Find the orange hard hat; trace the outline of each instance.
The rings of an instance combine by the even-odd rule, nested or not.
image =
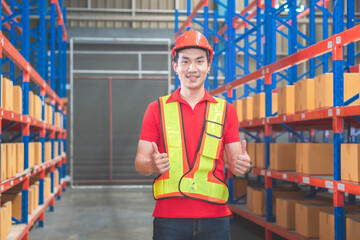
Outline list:
[[[185,32],[176,39],[176,43],[171,52],[173,59],[174,57],[176,52],[180,49],[193,46],[196,47],[202,48],[209,51],[210,63],[211,63],[213,56],[213,50],[209,43],[208,42],[205,36],[201,33],[192,29],[191,29]]]

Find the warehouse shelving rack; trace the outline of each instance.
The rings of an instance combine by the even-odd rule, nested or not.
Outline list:
[[[360,195],[360,185],[358,184],[341,181],[340,170],[340,145],[344,140],[344,122],[351,122],[352,127],[359,127],[358,121],[352,121],[360,115],[360,106],[344,106],[349,102],[358,98],[357,94],[350,101],[344,101],[342,92],[343,86],[344,70],[350,71],[355,62],[355,58],[359,56],[355,51],[354,42],[360,41],[359,26],[355,26],[355,22],[360,22],[355,19],[354,0],[347,0],[347,30],[344,31],[344,0],[333,1],[333,13],[327,10],[329,1],[325,0],[317,1],[309,1],[310,5],[301,13],[296,13],[295,1],[291,0],[276,9],[274,0],[265,0],[264,20],[264,36],[266,40],[264,50],[264,65],[254,71],[236,79],[234,68],[234,51],[226,52],[227,58],[233,62],[226,62],[226,71],[230,74],[226,76],[225,84],[210,91],[212,95],[225,94],[226,99],[231,102],[234,98],[234,89],[254,81],[264,78],[264,87],[266,98],[266,118],[240,122],[240,128],[253,137],[260,140],[257,136],[250,133],[251,131],[264,132],[265,152],[265,169],[254,168],[253,174],[265,177],[266,209],[266,218],[259,217],[251,213],[245,208],[232,203],[232,189],[233,185],[232,176],[229,170],[230,210],[264,227],[266,240],[271,239],[273,232],[288,239],[304,239],[293,232],[282,229],[272,223],[272,179],[278,179],[332,190],[335,220],[335,239],[345,239],[345,214],[344,207],[345,201],[344,193]],[[298,132],[301,125],[304,130],[310,130],[312,138],[314,133],[314,125],[322,126],[318,129],[333,130],[334,154],[334,175],[330,177],[319,177],[303,175],[292,172],[282,172],[269,170],[269,146],[275,131],[290,131],[293,135],[303,138]],[[328,60],[332,56],[334,80],[334,104],[332,108],[297,114],[278,116],[271,116],[271,109],[272,103],[271,94],[277,81],[276,73],[287,70],[284,74],[278,75],[291,84],[306,76],[313,78],[317,67],[322,66],[324,73],[329,71]],[[283,26],[288,27],[289,31],[287,38],[289,42],[289,56],[277,61],[275,41],[276,32],[280,33]],[[323,14],[323,41],[315,42],[315,9],[321,10]],[[309,15],[309,36],[306,36],[297,30],[297,19]],[[220,5],[225,7],[228,11],[226,23],[233,23],[235,8],[233,1],[228,1],[228,5],[215,1]],[[184,26],[191,27],[190,23],[198,10],[198,6],[191,14],[188,7],[188,18],[179,30],[175,24],[176,37],[184,30]],[[234,50],[232,43],[235,39],[234,35],[233,24],[228,24],[227,33],[227,50]],[[309,62],[309,70],[298,77],[297,65],[305,62]],[[286,8],[290,11],[289,18],[279,20],[276,15]],[[328,28],[328,17],[333,18],[333,35],[329,37]],[[309,44],[305,46],[298,42],[298,35],[304,38]],[[261,6],[260,1],[256,0],[248,4],[245,0],[245,7],[256,3],[258,7]],[[344,61],[344,49],[347,45],[347,62]],[[212,30],[213,35],[218,37],[217,33]],[[199,1],[205,5],[208,1]],[[282,26],[275,24],[279,21]],[[316,65],[316,58],[320,63]],[[190,7],[192,2],[188,1]],[[257,85],[256,89],[261,91]]]
[[[44,225],[44,214],[46,206],[50,206],[50,210],[54,210],[55,195],[60,197],[66,186],[65,178],[66,174],[66,107],[63,101],[66,96],[66,42],[67,38],[66,25],[66,9],[62,7],[62,0],[51,0],[48,7],[47,0],[36,0],[32,1],[26,0],[19,1],[11,0],[6,1],[1,0],[1,8],[2,16],[0,25],[1,39],[0,52],[4,53],[5,58],[0,59],[1,69],[0,74],[5,75],[15,84],[21,81],[23,96],[23,114],[18,114],[1,108],[0,134],[1,138],[1,130],[22,133],[12,139],[21,137],[24,147],[24,171],[16,174],[16,177],[0,182],[0,194],[1,194],[21,183],[22,199],[21,219],[12,219],[19,224],[12,226],[12,231],[6,239],[28,239],[29,229],[38,219],[40,227]],[[29,144],[30,136],[39,136],[42,148],[42,164],[36,166],[29,169]],[[29,197],[28,193],[30,178],[37,174],[39,178],[39,205],[32,215],[28,215],[28,207]],[[29,91],[33,89],[40,93],[42,108],[42,117],[41,122],[29,116]],[[51,178],[51,196],[44,200],[44,179],[46,170],[50,170]],[[44,143],[47,135],[51,138],[51,161],[44,162]],[[45,123],[45,98],[50,100],[52,111],[53,120],[52,124]],[[55,109],[56,105],[63,118],[62,128],[55,127]],[[54,172],[56,166],[59,170],[59,187],[54,189]],[[36,21],[35,28],[31,29],[30,24],[30,15],[35,17]],[[56,133],[59,141],[59,148],[54,150],[54,144]],[[3,72],[3,66],[8,63],[10,72]],[[59,157],[54,157],[54,151],[58,151]],[[60,141],[64,148],[61,156]],[[51,25],[47,31],[47,22]],[[48,69],[48,61],[50,65],[50,73]],[[56,49],[58,52],[56,63]],[[30,87],[30,80],[34,82]],[[17,19],[20,14],[21,20]],[[48,50],[50,55],[46,56]],[[58,42],[58,48],[55,47]],[[57,89],[55,85],[57,81]]]

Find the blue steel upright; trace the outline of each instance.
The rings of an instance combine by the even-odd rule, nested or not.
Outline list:
[[[274,47],[276,34],[273,14],[272,0],[265,0],[265,65],[268,65],[272,63],[276,60],[275,58],[276,50]],[[274,74],[270,75],[270,82],[265,82],[265,107],[266,107],[265,111],[266,117],[271,116],[272,96],[272,84],[275,80],[274,78]],[[265,193],[266,201],[265,199],[266,205],[266,221],[271,222],[273,214],[272,211],[272,198],[273,192],[271,187],[266,186]],[[265,168],[268,169],[269,165],[269,148],[271,140],[271,136],[268,132],[265,136]],[[266,72],[265,74],[269,74],[271,73]]]
[[[333,57],[333,91],[333,99],[334,107],[339,107],[343,106],[344,102],[343,95],[343,87],[344,73],[343,68],[344,64],[342,51],[340,56],[334,56]],[[340,202],[334,202],[334,208],[335,230],[335,240],[345,239],[345,218],[344,201]],[[333,28],[333,35],[338,34],[344,30],[344,0],[333,0],[334,13]],[[341,144],[343,141],[343,134],[340,130],[336,133],[334,133],[334,181],[341,181],[340,163],[341,165],[340,156]],[[336,191],[334,194],[342,195],[342,200],[344,197],[344,193],[338,192]],[[341,39],[337,39],[336,41],[341,41]],[[343,131],[343,125],[342,128]]]
[[[22,36],[21,53],[25,60],[29,62],[30,58],[29,59],[30,53],[30,23],[29,18],[30,14],[29,5],[29,0],[23,0],[21,4],[21,16]],[[29,77],[27,73],[23,71],[22,91],[23,93],[23,115],[29,115]],[[27,123],[22,125],[22,140],[24,144],[24,169],[29,169],[29,124]],[[22,211],[21,215],[22,217],[21,222],[28,224],[28,181],[23,182],[22,195]]]
[[[66,95],[66,91],[67,77],[66,79],[67,71],[67,57],[66,52],[67,46],[66,39],[63,39],[63,63],[63,68],[64,74],[62,75],[63,79],[63,92],[62,96],[66,98],[67,94]],[[63,165],[62,179],[66,177],[66,162],[67,156],[66,156]],[[63,129],[67,129],[66,121],[67,116],[66,112],[64,112],[63,125]],[[65,136],[63,139],[63,143],[64,153],[66,154],[66,146],[67,140]],[[66,8],[63,8],[63,12],[64,24],[66,27]],[[66,188],[63,188],[63,190],[64,192]]]
[[[289,29],[289,45],[288,43],[289,49],[289,55],[291,55],[297,52],[297,37],[298,39],[297,30],[297,25],[298,27],[297,20],[297,3],[296,5],[297,0],[291,0],[290,3],[291,4],[289,12],[291,22],[291,26]],[[297,82],[298,76],[297,77],[298,71],[298,67],[299,66],[295,65],[289,68],[289,84],[291,85],[296,82]]]
[[[355,9],[354,0],[347,0],[347,29],[349,29],[355,26]],[[354,43],[351,43],[347,45],[347,62],[348,66],[354,66],[355,62],[355,47]],[[349,71],[349,68],[348,69]]]
[[[227,70],[225,74],[225,84],[229,83],[235,80],[236,70],[236,52],[234,40],[235,40],[235,29],[233,23],[233,22],[235,15],[235,1],[229,0],[228,1],[228,5],[226,18],[227,30],[228,41],[226,43],[226,52],[225,56],[226,60],[226,68]],[[226,95],[225,98],[230,104],[236,97],[236,93],[234,88],[229,96],[229,91]]]

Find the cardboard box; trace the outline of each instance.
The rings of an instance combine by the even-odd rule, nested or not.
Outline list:
[[[253,163],[255,167],[260,168],[265,168],[265,143],[256,143],[255,146],[255,162]]]
[[[296,171],[297,173],[313,175],[333,175],[333,144],[325,143],[296,143]],[[316,159],[316,161],[313,160]]]
[[[35,106],[34,93],[31,91],[29,91],[29,116],[32,116],[30,117],[35,118]]]
[[[16,171],[17,173],[25,171],[24,170],[24,144],[22,143],[16,143]]]
[[[320,202],[322,201],[312,198],[306,199],[286,198],[288,197],[284,198],[279,197],[277,198],[276,199],[276,224],[281,227],[287,230],[294,230],[295,228],[295,204],[298,203],[306,202],[315,203]]]
[[[234,178],[233,181],[233,190],[234,198],[237,198],[247,193],[247,188],[248,180],[245,178]],[[56,168],[55,173],[56,175],[57,173],[57,179],[59,179],[59,172]],[[56,187],[58,184],[57,182]]]
[[[38,165],[42,164],[42,147],[41,142],[34,142],[34,164],[36,165]]]
[[[349,240],[358,240],[360,235],[360,216],[346,216],[346,239]]]
[[[319,215],[319,240],[334,240],[335,238],[334,223],[334,214],[333,209],[332,211],[328,211],[320,212]],[[354,206],[348,205],[345,208],[345,212],[347,213],[351,211],[357,211],[357,206],[353,205]],[[350,218],[359,218],[360,220],[360,216],[358,212],[356,215],[346,214],[346,218],[347,220],[350,215]]]
[[[59,112],[55,112],[55,127],[61,127],[60,117],[60,113]]]
[[[6,158],[7,164],[6,162],[7,170],[7,178],[11,178],[15,177],[16,171],[16,150],[15,145],[11,143],[4,144],[6,147]]]
[[[327,73],[319,76],[315,77],[315,84],[314,89],[316,94],[315,97],[315,109],[320,109],[324,108],[333,107],[333,73]],[[360,73],[344,73],[344,87],[343,91],[344,97],[344,102],[352,97],[360,91]],[[348,106],[359,105],[360,103],[360,99],[356,100]]]
[[[6,209],[6,217],[5,221],[7,224],[6,231],[6,235],[10,233],[11,232],[12,218],[11,220],[12,210],[12,203],[9,201],[6,202],[1,205]]]
[[[253,118],[255,119],[264,118],[265,116],[265,94],[263,91],[262,93],[256,94],[253,97]]]
[[[42,111],[41,106],[41,100],[40,96],[39,96],[35,94],[34,95],[34,115],[35,119],[40,120],[41,120]]]
[[[314,100],[315,95],[314,88],[314,79],[308,79],[294,83],[295,93],[295,111],[296,113],[310,111],[314,110],[315,101]]]
[[[296,144],[294,143],[270,143],[270,169],[274,170],[285,171],[295,171],[296,169]]]
[[[47,161],[52,160],[51,157],[51,142],[49,141],[47,142],[45,142],[45,162]]]
[[[29,168],[32,168],[34,166],[35,162],[35,143],[33,142],[29,142],[28,149],[29,147],[28,154],[29,164]]]
[[[34,198],[35,194],[34,196],[34,189],[30,187],[29,188],[28,193],[29,193],[28,197],[29,195],[28,209],[28,213],[31,214],[32,214],[33,210]]]
[[[8,192],[3,193],[1,197],[2,198],[1,200],[5,202],[10,201],[11,201],[12,205],[12,216],[19,220],[21,220],[21,209],[22,195],[21,191],[19,192],[12,192],[6,191]]]
[[[13,110],[13,82],[10,80],[1,76],[1,98],[1,104],[3,109],[11,111]]]
[[[23,102],[22,101],[22,90],[21,86],[14,86],[13,89],[13,106],[14,112],[19,113],[17,114],[22,114],[23,109],[22,106]]]
[[[247,142],[247,152],[249,156],[251,161],[252,161],[254,166],[256,166],[255,162],[256,160],[255,155],[256,151],[255,146],[256,148],[256,143],[254,142]]]
[[[294,86],[292,85],[287,85],[278,89],[278,115],[293,114],[295,113],[295,101]]]
[[[237,113],[238,121],[241,122],[243,121],[243,117],[242,104],[242,99],[238,99],[240,100],[236,100],[234,103],[235,108]]]
[[[360,182],[360,144],[341,144],[341,180],[343,181]]]
[[[248,121],[253,119],[253,98],[251,97],[247,97],[242,99],[243,107],[242,106],[243,114],[243,118],[242,116],[243,121]]]
[[[253,203],[252,195],[252,191],[254,188],[255,187],[247,186],[247,202],[246,200],[247,207],[251,212],[252,210],[252,201]]]
[[[253,188],[251,192],[251,197],[252,203],[251,205],[252,209],[251,209],[254,214],[261,216],[265,216],[266,212],[265,193],[265,189],[263,188]],[[276,208],[277,210],[276,203],[276,198],[286,197],[291,198],[299,198],[304,196],[304,192],[296,191],[292,191],[284,189],[275,189],[277,188],[273,189],[273,215],[276,216]]]
[[[265,105],[266,101],[265,96],[265,92],[263,92],[253,96],[253,118],[255,119],[264,118],[266,115],[266,111],[265,113],[266,108]],[[278,110],[278,97],[277,93],[272,93],[272,114],[276,113]]]
[[[295,208],[295,232],[298,234],[307,238],[318,238],[319,236],[319,213],[322,211],[331,211],[333,208],[333,206],[329,204],[325,204],[323,203],[319,204],[309,203],[296,203]]]
[[[59,156],[59,146],[58,141],[54,141],[54,156],[55,158]]]
[[[7,149],[5,144],[1,144],[1,181],[5,180],[6,178],[7,180],[7,158],[6,149]]]
[[[7,212],[5,207],[1,207],[0,210],[0,240],[4,240],[6,239],[7,227],[6,220],[6,216]]]

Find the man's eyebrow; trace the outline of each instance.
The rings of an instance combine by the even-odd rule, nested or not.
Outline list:
[[[179,58],[186,59],[190,59],[190,58],[186,56],[182,56]],[[201,59],[206,57],[204,56],[200,56],[195,59]]]

